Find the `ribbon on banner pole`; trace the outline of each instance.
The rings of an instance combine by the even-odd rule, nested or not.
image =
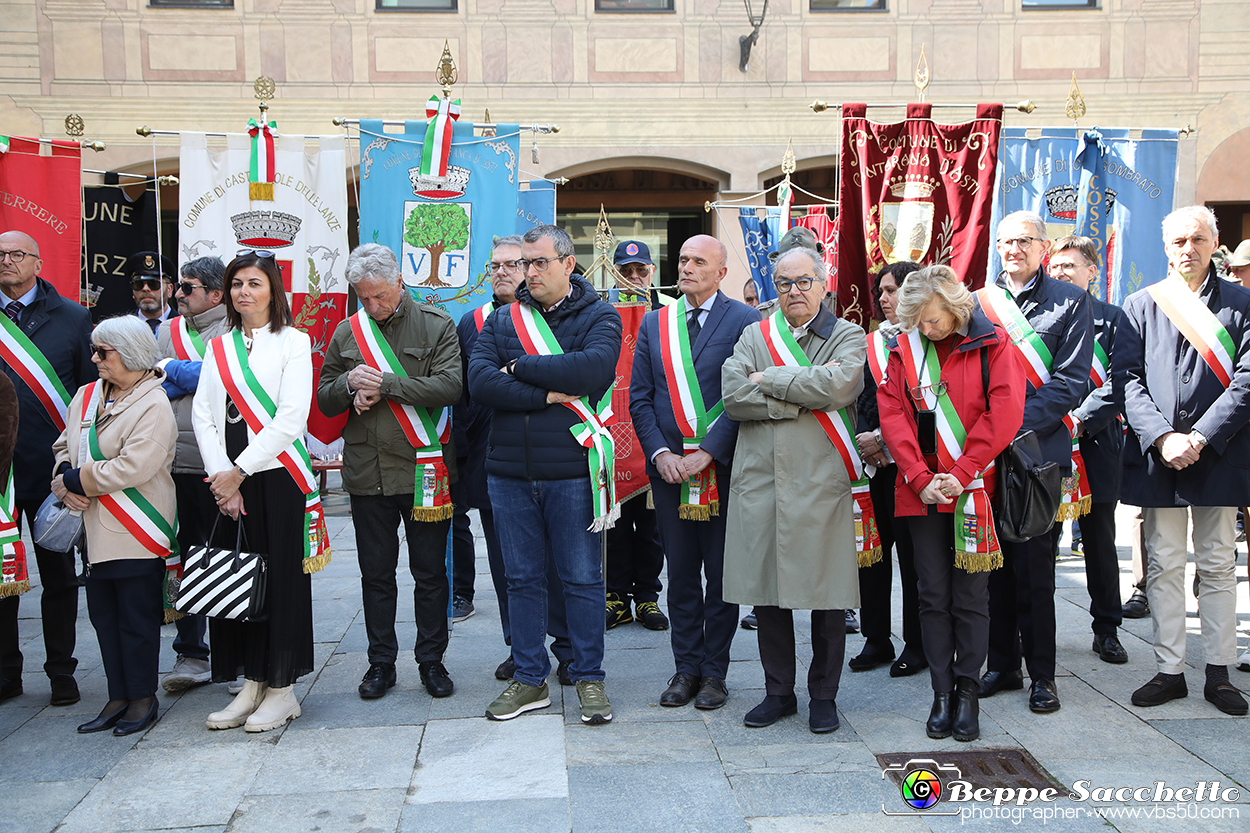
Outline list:
[[[461,110],[459,99],[453,101],[432,96],[426,105],[427,123],[425,138],[422,147],[422,155],[420,167],[420,174],[441,178],[446,177],[453,131],[451,122],[458,120]]]
[[[276,121],[260,122],[253,118],[248,121],[248,134],[251,138],[249,165],[249,199],[260,201],[273,201],[276,164],[275,137],[278,135],[276,131]]]
[[[1096,128],[1085,133],[1083,139],[1083,147],[1076,160],[1080,168],[1077,213],[1077,234],[1091,238],[1095,242],[1101,263],[1097,264],[1100,270],[1100,279],[1095,285],[1099,291],[1094,294],[1102,300],[1109,299],[1111,265],[1107,262],[1108,224],[1105,181],[1101,173],[1103,157],[1108,150],[1101,133]]]

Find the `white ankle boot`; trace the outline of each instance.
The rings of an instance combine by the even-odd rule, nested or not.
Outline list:
[[[242,689],[235,697],[227,708],[209,715],[206,722],[207,727],[211,729],[229,729],[243,725],[250,715],[260,706],[266,695],[268,688],[265,683],[245,679]]]
[[[282,688],[269,688],[260,705],[247,719],[244,727],[246,732],[263,732],[282,727],[290,720],[300,717],[301,708],[293,693],[293,685]]]

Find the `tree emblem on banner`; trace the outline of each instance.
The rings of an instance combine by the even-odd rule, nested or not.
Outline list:
[[[413,249],[423,249],[426,253],[417,257],[408,251],[411,269],[418,285],[438,288],[464,285],[467,281],[467,262],[470,237],[470,203],[407,203],[403,237],[405,244]],[[446,275],[443,270],[443,256],[447,254]],[[464,277],[456,275],[460,271],[464,271]]]

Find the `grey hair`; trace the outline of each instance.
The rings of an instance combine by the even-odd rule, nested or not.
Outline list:
[[[126,368],[131,371],[143,371],[151,369],[159,358],[157,343],[149,326],[143,322],[135,315],[118,315],[99,322],[92,331],[91,340],[92,345],[106,345],[116,350]]]
[[[975,305],[973,296],[950,267],[942,265],[926,266],[910,275],[899,289],[896,313],[905,331],[909,332],[915,328],[920,316],[932,301],[937,299],[945,310],[955,316],[958,329],[967,324]]]
[[[402,280],[400,265],[393,251],[383,245],[375,243],[366,243],[357,247],[350,253],[345,270],[345,277],[350,285],[355,286],[365,280],[372,280],[382,281],[388,284],[399,284]]]
[[[209,291],[218,291],[223,289],[224,281],[225,265],[220,258],[206,256],[192,260],[182,266],[180,270],[182,277],[197,280]]]
[[[502,246],[513,246],[520,247],[523,241],[520,235],[513,234],[504,236],[496,236],[493,241],[492,249]]]
[[[774,276],[779,265],[785,260],[794,255],[803,255],[808,257],[811,262],[814,272],[822,281],[826,281],[828,277],[828,270],[827,265],[820,254],[817,250],[804,247],[797,247],[789,250],[782,254],[773,265],[773,270]]]
[[[1162,229],[1165,240],[1168,235],[1168,230],[1171,225],[1187,219],[1197,220],[1206,224],[1214,239],[1218,237],[1218,224],[1215,214],[1207,206],[1191,205],[1176,209],[1167,215],[1162,222]]]
[[[538,242],[543,238],[550,238],[557,255],[562,258],[575,257],[575,251],[572,239],[568,233],[561,228],[551,225],[540,224],[527,231],[523,237],[523,242],[532,244]]]
[[[1043,240],[1049,240],[1044,221],[1041,216],[1033,212],[1025,210],[1019,210],[1005,215],[1000,221],[1000,227],[1004,223],[1010,220],[1020,221],[1029,223],[1033,225],[1039,238]]]

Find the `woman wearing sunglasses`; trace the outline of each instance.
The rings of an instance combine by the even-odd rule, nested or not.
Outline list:
[[[909,276],[898,293],[897,314],[904,330],[890,341],[885,379],[877,391],[882,434],[898,468],[895,491],[895,515],[910,526],[918,584],[922,640],[935,697],[925,729],[929,737],[970,741],[979,737],[978,679],[988,651],[988,574],[1003,563],[991,511],[996,479],[992,462],[1017,434],[1023,418],[1025,377],[1005,332],[987,318],[953,270],[945,266],[929,266]]]
[[[210,619],[211,667],[214,681],[234,681],[241,673],[245,679],[242,690],[225,709],[208,715],[209,729],[228,729],[244,725],[247,732],[275,730],[301,714],[292,690],[295,680],[314,669],[310,574],[328,562],[321,509],[303,441],[312,395],[311,343],[308,336],[295,328],[278,266],[271,252],[244,250],[227,265],[224,280],[229,331],[208,344],[193,411],[196,436],[212,493],[224,518],[217,526],[216,546],[234,547],[237,523],[242,523],[244,551],[264,554],[267,573],[266,620],[257,622],[217,618]]]

